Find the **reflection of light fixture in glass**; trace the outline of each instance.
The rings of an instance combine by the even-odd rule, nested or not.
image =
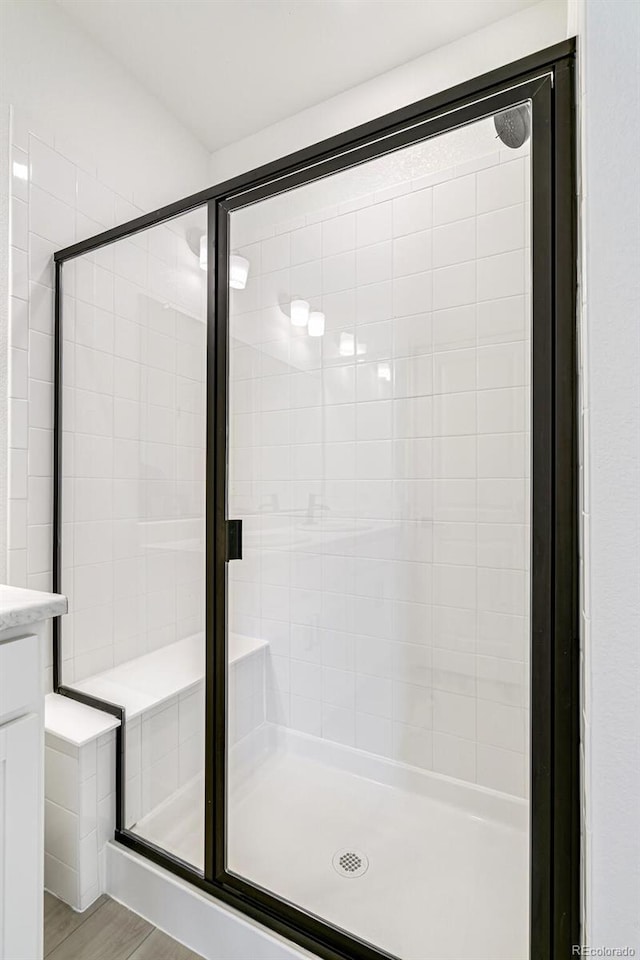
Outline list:
[[[250,264],[248,259],[241,256],[232,254],[229,259],[229,286],[235,289],[244,289],[247,282]]]
[[[235,289],[244,289],[247,282],[250,265],[249,260],[237,254],[231,254],[229,258],[229,286]],[[203,270],[207,270],[207,235],[203,234],[200,239],[199,252],[199,258],[200,266]]]
[[[353,356],[355,352],[355,345],[354,341],[355,339],[353,334],[346,332],[340,333],[339,352],[340,356]]]
[[[28,169],[27,165],[14,161],[13,164],[13,176],[17,178],[23,180],[28,180]]]
[[[290,313],[291,325],[299,327],[306,327],[309,319],[309,312],[310,306],[307,301],[300,299],[295,299],[291,301],[290,308]]]
[[[324,335],[325,327],[325,314],[319,311],[314,311],[309,314],[308,329],[309,336],[316,337],[320,337]]]
[[[367,351],[367,347],[365,343],[360,343],[360,341],[357,345],[357,355],[360,356],[366,355]]]
[[[385,381],[390,382],[391,378],[391,369],[389,363],[379,363],[377,368],[378,378]]]

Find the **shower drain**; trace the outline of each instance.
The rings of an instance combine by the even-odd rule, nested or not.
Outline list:
[[[347,848],[336,852],[333,857],[332,863],[335,870],[341,876],[349,878],[354,878],[362,876],[367,870],[369,865],[368,857],[363,853],[359,851]]]

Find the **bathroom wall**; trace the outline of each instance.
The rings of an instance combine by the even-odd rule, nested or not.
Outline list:
[[[64,427],[67,432],[63,450],[63,588],[70,596],[70,612],[64,624],[64,682],[72,682],[201,629],[203,613],[201,548],[204,482],[204,273],[199,267],[197,242],[206,222],[196,214],[70,263],[64,270]],[[10,582],[48,589],[51,585],[52,544],[53,290],[52,251],[140,214],[139,208],[39,138],[16,127],[12,149],[12,282],[9,378],[9,531],[8,574]],[[194,545],[178,565],[175,544]]]
[[[84,169],[95,172],[99,181],[142,209],[149,210],[208,185],[207,154],[203,147],[155,97],[147,92],[123,67],[85,34],[57,3],[46,0],[4,0],[0,8],[1,77],[0,94],[3,112],[12,104],[19,127],[30,129]]]
[[[542,0],[514,14],[385,73],[217,151],[211,155],[211,182],[219,182],[384,114],[512,62],[557,43],[575,34],[575,0]]]
[[[577,0],[544,0],[475,34],[470,35],[356,87],[212,154],[211,159],[211,181],[218,182],[343,131],[366,121],[557,43],[577,33]],[[491,783],[521,792],[523,755],[516,751],[500,753],[498,746],[492,756],[498,762],[487,778]],[[450,744],[460,748],[443,762],[457,764],[458,771],[466,768],[471,780],[477,776],[477,756],[474,760],[475,733],[472,738],[459,737],[459,742],[449,739]],[[504,706],[520,710],[523,701],[518,697],[514,700],[508,698]],[[503,691],[507,690],[511,681],[506,673],[500,682]],[[271,637],[272,653],[278,655],[279,641]],[[381,736],[388,741],[388,727],[385,723],[379,729],[385,731]],[[285,714],[274,714],[274,694],[270,693],[272,716]],[[516,725],[516,742],[520,744],[520,727]],[[280,682],[272,675],[270,682],[272,688]],[[437,736],[434,742],[445,743],[444,739]],[[315,706],[315,727],[317,731],[317,706]],[[470,722],[466,729],[467,734],[473,728]],[[465,730],[463,721],[457,733]],[[418,736],[416,743],[428,738]],[[507,662],[505,670],[514,670]],[[506,762],[503,770],[499,758]],[[449,721],[455,727],[455,716]]]
[[[284,199],[290,219],[278,221],[259,207],[232,216],[232,244],[252,263],[249,284],[232,296],[230,515],[244,517],[245,559],[231,566],[231,630],[268,640],[267,719],[298,730],[521,796],[526,792],[528,708],[528,493],[529,455],[528,158],[506,150],[482,155],[424,177],[320,209],[308,206],[303,190]],[[326,314],[326,333],[316,340],[294,330],[287,315],[288,298],[300,295]]]
[[[583,880],[583,942],[592,945],[628,945],[640,953],[640,915],[636,907],[640,889],[640,822],[637,816],[640,768],[637,747],[640,737],[637,703],[639,610],[638,525],[639,453],[637,291],[638,236],[637,117],[640,34],[639,5],[621,0],[568,0],[566,22],[541,5],[523,12],[537,23],[502,36],[503,42],[466,47],[466,55],[423,60],[436,65],[434,85],[428,72],[415,64],[346,93],[212,156],[214,176],[221,178],[277,156],[281,144],[290,151],[367,119],[380,101],[390,109],[448,85],[439,80],[440,70],[455,70],[451,83],[570,36],[578,36],[580,150],[578,161],[582,271],[579,310],[580,398],[582,665],[582,750],[584,785],[582,796]],[[404,89],[403,77],[409,86],[405,96],[394,91]]]
[[[77,259],[63,266],[63,530],[63,591],[69,595],[69,613],[63,624],[63,680],[74,682],[204,630],[204,577],[206,274],[199,265],[199,239],[206,231],[206,212],[202,209]],[[107,214],[115,198],[107,191],[101,195]],[[86,179],[78,173],[79,196],[85,197]],[[28,552],[28,564],[36,562],[32,551]]]
[[[638,374],[640,367],[640,192],[637,160],[640,147],[640,7],[633,3],[590,0],[581,6],[580,78],[582,233],[581,317],[582,533],[583,688],[585,913],[583,941],[594,948],[626,947],[640,955],[640,754],[640,712],[637,705],[640,668],[640,394]]]
[[[52,340],[53,309],[51,255],[54,249],[131,218],[155,206],[207,185],[207,154],[198,142],[122,69],[71,23],[65,13],[55,4],[37,2],[26,4],[9,1],[0,5],[2,48],[2,110],[8,144],[4,144],[2,185],[10,183],[10,197],[0,233],[0,251],[10,267],[10,290],[1,304],[0,328],[9,348],[0,352],[8,366],[7,435],[8,461],[8,550],[1,556],[7,582],[47,589],[51,586],[51,510]]]
[[[0,277],[0,336],[5,345],[10,337],[9,304],[13,304],[12,346],[27,352],[15,358],[24,365],[28,358],[30,311],[36,324],[47,310],[41,285],[33,288],[38,297],[31,308],[26,259],[36,260],[25,245],[25,222],[28,226],[29,181],[22,180],[22,170],[13,182],[14,198],[11,202],[11,162],[24,163],[30,132],[119,198],[110,215],[112,224],[206,186],[208,179],[208,155],[202,146],[153,98],[77,28],[57,4],[36,0],[26,3],[8,0],[0,5],[0,259],[3,268]],[[14,553],[11,571],[7,552],[26,550],[25,504],[15,509],[10,533],[4,509],[0,518],[0,580],[37,587],[50,582],[35,572],[27,573],[24,562]],[[10,426],[8,388],[0,400],[0,461],[2,465],[0,494],[8,472],[8,496],[27,501],[26,478],[21,465],[7,466]],[[50,243],[58,247],[70,237],[68,216],[62,216]],[[0,350],[0,383],[8,379],[8,349]],[[6,279],[14,269],[21,293],[11,295]],[[46,184],[39,195],[55,207],[56,193]],[[13,439],[25,415],[17,412],[21,404],[11,403],[15,421]],[[55,165],[47,181],[53,185],[56,177]],[[99,218],[88,230],[100,229]],[[26,451],[13,459],[24,462]],[[30,513],[41,516],[33,505]],[[10,240],[10,219],[14,238]]]

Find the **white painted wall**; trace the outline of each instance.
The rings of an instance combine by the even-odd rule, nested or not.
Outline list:
[[[207,151],[167,110],[82,32],[55,2],[3,0],[0,4],[0,344],[0,502],[5,503],[7,488],[7,370],[9,243],[9,204],[8,199],[11,126],[14,143],[26,143],[28,130],[34,132],[57,151],[127,201],[125,219],[131,216],[130,209],[148,210],[206,186],[209,176]],[[7,579],[6,562],[7,546],[6,513],[4,505],[0,511],[0,582]]]
[[[370,80],[214,153],[211,159],[211,182],[218,182],[331,136],[511,62],[566,39],[571,21],[572,0],[542,0],[533,6]]]
[[[85,34],[81,31],[58,4],[44,0],[3,0],[0,9],[0,25],[2,73],[0,88],[4,110],[6,103],[14,105],[16,118],[81,166],[93,168],[100,181],[144,209],[151,209],[203,187],[207,181],[206,152],[200,143],[152,96],[127,73],[126,69],[106,54]]]
[[[640,183],[637,164],[640,153],[640,4],[626,0],[586,0],[582,43],[583,189],[585,280],[583,295],[584,334],[582,347],[584,432],[585,436],[584,536],[585,770],[586,804],[586,941],[590,946],[631,947],[640,953],[640,523]]]

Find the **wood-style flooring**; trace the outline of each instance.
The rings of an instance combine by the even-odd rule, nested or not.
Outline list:
[[[48,960],[203,960],[200,957],[121,905],[104,895],[82,914],[76,913],[68,906],[45,892],[44,927],[44,957]]]

